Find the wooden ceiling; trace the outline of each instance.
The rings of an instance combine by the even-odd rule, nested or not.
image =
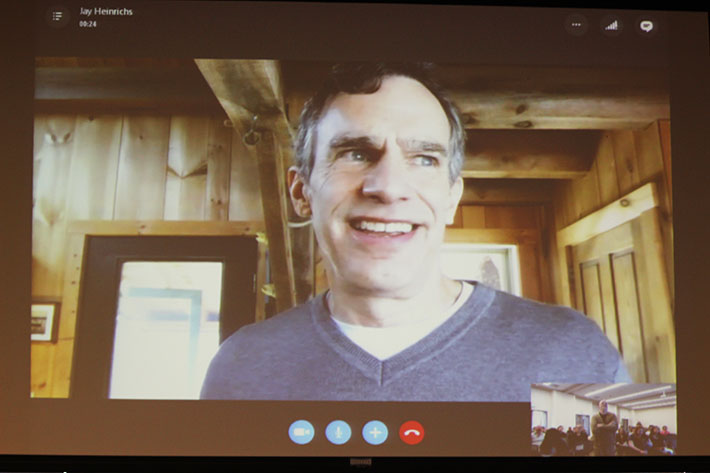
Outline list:
[[[462,176],[469,178],[502,178],[567,179],[581,177],[588,171],[595,152],[600,130],[645,128],[654,120],[670,118],[667,73],[660,69],[628,69],[438,65],[437,77],[461,111],[469,135]],[[247,126],[253,114],[268,115],[280,114],[285,120],[278,121],[281,134],[293,134],[304,102],[322,82],[332,64],[321,62],[213,60],[201,64],[221,64],[220,76],[213,74],[208,81],[191,59],[108,58],[37,58],[36,63],[36,105],[39,112],[100,112],[203,113],[232,115],[239,108],[240,125]],[[272,71],[268,76],[255,76],[246,71],[258,63],[267,64]],[[262,91],[273,88],[273,94],[265,103]],[[220,101],[228,91],[232,98]]]

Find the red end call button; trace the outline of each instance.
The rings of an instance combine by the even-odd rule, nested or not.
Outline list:
[[[424,437],[424,430],[422,426],[419,422],[415,421],[407,421],[401,425],[399,431],[399,435],[402,441],[410,445],[414,445],[420,443]]]

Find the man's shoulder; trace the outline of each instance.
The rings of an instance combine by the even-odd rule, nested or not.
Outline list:
[[[566,332],[570,331],[593,332],[601,332],[595,322],[583,314],[570,307],[545,303],[521,297],[495,289],[496,293],[494,304],[497,310],[497,317],[507,323],[529,324],[539,330],[543,330],[549,333]]]
[[[506,356],[515,357],[518,362],[525,363],[531,360],[547,360],[543,363],[549,368],[544,375],[540,374],[534,382],[549,381],[576,380],[612,382],[617,379],[625,379],[629,376],[619,371],[621,364],[619,353],[596,323],[592,319],[569,307],[549,304],[523,298],[497,290],[495,296],[488,312],[489,321],[484,324],[490,337],[505,341],[506,346],[518,347],[507,352]]]
[[[312,309],[316,301],[312,300],[287,310],[265,320],[247,325],[241,328],[230,336],[223,344],[230,344],[241,343],[249,341],[254,342],[262,341],[270,343],[278,342],[280,337],[287,337],[291,339],[297,336],[302,332],[311,329],[312,321]]]
[[[315,301],[310,301],[263,321],[242,327],[223,342],[211,362],[202,389],[201,398],[208,399],[281,399],[287,397],[288,389],[279,384],[294,368],[294,364],[311,356],[317,337],[313,328],[312,308]]]

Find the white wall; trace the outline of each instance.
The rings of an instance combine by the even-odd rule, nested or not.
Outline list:
[[[644,426],[652,425],[656,425],[660,427],[664,425],[668,426],[668,430],[672,433],[677,433],[677,423],[676,406],[670,407],[663,407],[640,410],[635,411],[632,415],[633,421],[630,420],[631,427],[640,421]]]

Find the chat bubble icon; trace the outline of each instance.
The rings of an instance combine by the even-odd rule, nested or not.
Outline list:
[[[653,21],[649,20],[644,20],[642,21],[641,21],[639,26],[641,30],[645,32],[645,33],[649,33],[654,29],[654,25]]]

